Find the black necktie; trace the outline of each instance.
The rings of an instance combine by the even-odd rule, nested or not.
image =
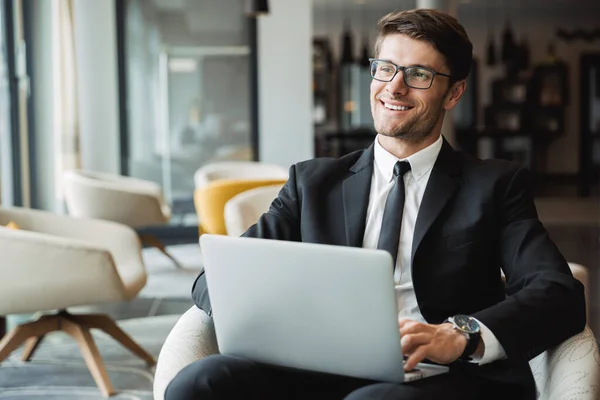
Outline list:
[[[409,161],[398,161],[394,167],[394,179],[395,183],[388,195],[386,200],[380,234],[377,248],[388,251],[392,255],[395,267],[397,257],[405,198],[405,187],[403,177],[411,168]]]

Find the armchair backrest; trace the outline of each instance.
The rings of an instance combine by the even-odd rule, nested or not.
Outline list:
[[[233,197],[225,204],[224,215],[227,234],[231,236],[240,236],[251,226],[256,223],[261,216],[268,211],[271,204],[276,197],[283,186],[281,183],[276,185],[271,185],[248,190]]]
[[[26,308],[31,306],[35,302],[29,300],[40,298],[42,291],[46,297],[45,305],[47,309],[63,307],[62,303],[84,298],[93,303],[99,301],[122,301],[133,297],[145,285],[146,275],[141,252],[141,245],[137,235],[131,228],[114,222],[91,219],[75,218],[46,211],[28,209],[19,207],[0,207],[0,226],[12,220],[19,226],[18,230],[0,228],[0,252],[3,256],[3,262],[0,266],[0,276],[7,278],[0,282],[2,297],[0,309],[12,312],[28,312]],[[83,291],[90,289],[77,284],[78,280],[89,281],[91,276],[95,282],[96,288],[87,294]],[[29,293],[31,285],[46,286],[41,292],[39,287],[23,301],[23,293]]]
[[[269,164],[261,162],[245,161],[229,161],[221,162],[211,163],[201,167],[195,172],[194,179],[196,188],[201,188],[213,181],[221,179],[243,179],[247,180],[256,179],[274,179],[285,180],[289,177],[287,169],[274,164]]]
[[[138,227],[163,224],[170,218],[163,200],[161,188],[154,182],[116,175],[85,171],[67,171],[63,174],[66,204],[70,215],[76,217],[103,219],[121,223],[133,227]]]
[[[194,199],[196,210],[199,217],[201,232],[205,233],[222,234],[227,234],[224,215],[225,204],[233,197],[245,191],[259,187],[274,185],[283,185],[286,179],[254,179],[250,180],[240,179],[220,179],[209,183],[204,187],[195,189]]]
[[[84,218],[74,218],[70,216],[57,214],[47,211],[30,209],[18,207],[0,207],[0,226],[12,221],[18,225],[20,230],[24,232],[34,232],[40,234],[86,242],[107,249],[111,254],[117,264],[141,263],[141,244],[135,231],[125,225],[108,221]]]

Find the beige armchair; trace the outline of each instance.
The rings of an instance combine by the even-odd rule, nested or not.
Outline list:
[[[600,359],[597,343],[590,328],[586,326],[584,331],[567,340],[558,346],[539,355],[529,362],[535,379],[539,400],[597,400],[600,393]],[[203,311],[193,305],[178,321],[167,338],[160,352],[156,369],[154,385],[154,400],[163,400],[166,387],[179,371],[189,364],[209,355],[218,353],[218,349],[212,319]],[[571,268],[576,278],[582,277],[581,272],[586,273],[585,268],[572,263]]]
[[[165,224],[169,222],[171,215],[170,207],[164,202],[161,187],[154,182],[123,176],[87,171],[73,170],[64,172],[65,198],[69,214],[74,217],[83,218],[101,219],[120,223],[136,229]],[[147,234],[139,234],[140,238],[143,242],[155,247],[172,260],[176,267],[183,268],[180,264],[172,255],[168,253],[165,247],[155,236]]]
[[[233,197],[225,204],[224,213],[224,217],[227,234],[230,236],[240,236],[251,226],[257,222],[261,215],[267,212],[271,204],[276,197],[283,186],[283,183],[251,189],[243,192]]]
[[[145,286],[146,278],[138,237],[132,229],[120,224],[100,220],[78,219],[48,212],[16,208],[0,208],[0,253],[2,257],[0,268],[0,315],[47,312],[33,322],[22,324],[10,331],[0,342],[0,363],[15,349],[25,342],[22,360],[29,361],[46,334],[61,330],[73,336],[79,346],[84,359],[102,394],[108,396],[115,393],[104,367],[101,357],[90,333],[91,328],[101,329],[150,365],[154,364],[154,358],[117,326],[111,318],[105,315],[76,315],[68,312],[67,307],[131,300]],[[18,225],[18,230],[4,228],[11,221]]]

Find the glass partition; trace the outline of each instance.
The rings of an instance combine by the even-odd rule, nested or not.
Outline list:
[[[125,7],[124,48],[126,95],[126,168],[128,175],[154,181],[162,186],[166,200],[173,206],[174,224],[197,224],[193,208],[194,172],[203,165],[222,160],[252,160],[250,117],[250,55],[248,18],[244,15],[243,0],[193,1],[128,0]]]

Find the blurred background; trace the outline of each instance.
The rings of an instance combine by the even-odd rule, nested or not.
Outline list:
[[[258,160],[287,166],[313,156],[338,156],[369,145],[374,137],[368,94],[370,81],[367,59],[372,55],[377,19],[391,10],[421,7],[440,8],[456,16],[465,27],[474,45],[473,67],[465,96],[444,127],[444,134],[454,146],[482,158],[498,157],[517,160],[532,169],[536,195],[582,198],[598,197],[600,156],[600,7],[597,2],[580,0],[534,0],[530,1],[452,0],[425,1],[359,0],[270,1],[270,12],[260,19],[248,18],[244,0],[3,0],[0,21],[0,150],[2,203],[62,211],[62,171],[76,168],[114,173],[158,182],[174,212],[170,231],[191,232],[198,223],[193,209],[194,172],[203,165],[222,160]]]

